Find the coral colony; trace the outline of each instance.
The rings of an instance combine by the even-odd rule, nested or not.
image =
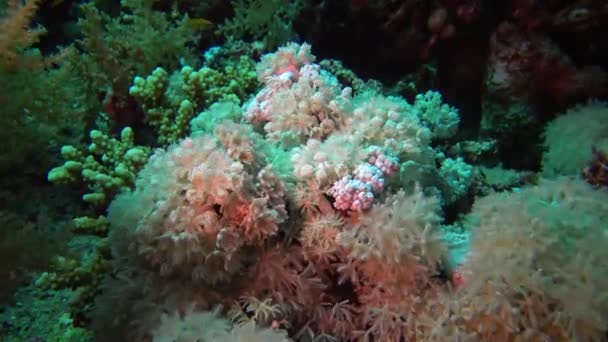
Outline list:
[[[140,341],[144,342],[285,341],[608,341],[608,148],[607,5],[601,1],[505,1],[500,4],[486,0],[384,1],[237,0],[233,1],[7,1],[0,3],[0,131],[5,142],[0,149],[2,178],[0,252],[4,257],[0,341]]]

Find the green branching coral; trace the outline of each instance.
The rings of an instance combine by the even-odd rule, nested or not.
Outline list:
[[[106,236],[108,232],[109,223],[106,217],[102,215],[97,216],[99,217],[86,217],[88,216],[73,218],[73,232],[77,233],[102,236]]]
[[[242,56],[236,60],[227,62],[222,71],[206,66],[196,70],[189,66],[185,66],[171,76],[161,67],[156,68],[147,78],[136,76],[130,90],[130,94],[142,104],[148,124],[157,131],[159,145],[166,145],[170,144],[185,136],[188,131],[190,120],[202,110],[215,102],[224,101],[239,103],[255,88],[256,83],[255,62],[247,56]]]
[[[66,161],[63,165],[53,168],[48,175],[48,180],[57,184],[71,184],[80,182],[86,184],[91,191],[81,197],[85,202],[95,205],[104,205],[121,189],[133,186],[136,174],[147,159],[150,151],[149,147],[135,146],[132,128],[127,127],[122,130],[120,140],[110,137],[98,130],[94,130],[90,132],[91,143],[86,151],[82,151],[71,145],[62,146],[61,153]]]
[[[100,257],[101,254],[93,253],[90,258],[81,260],[63,257],[57,257],[55,261],[53,272],[43,272],[36,281],[36,285],[42,288],[56,289],[65,287],[78,286],[81,284],[91,282],[91,277],[93,277],[107,267],[108,262]]]
[[[107,255],[107,239],[95,239],[94,248],[88,253],[79,258],[67,257],[60,256],[55,258],[52,266],[50,270],[46,272],[42,272],[35,281],[34,285],[39,288],[45,290],[56,291],[64,289],[72,289],[73,291],[69,299],[70,311],[74,314],[89,310],[101,282],[111,268]],[[92,244],[89,240],[86,244]]]

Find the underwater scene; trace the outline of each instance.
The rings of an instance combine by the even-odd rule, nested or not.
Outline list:
[[[381,342],[467,341],[515,342],[608,341],[608,1],[602,0],[63,0],[0,0],[0,342],[322,342]]]

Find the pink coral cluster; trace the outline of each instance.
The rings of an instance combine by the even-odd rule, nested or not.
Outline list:
[[[350,176],[345,176],[334,184],[334,186],[330,189],[329,194],[335,198],[334,207],[339,210],[362,211],[370,208],[373,202],[374,196],[372,192],[372,185],[355,178],[354,179]]]
[[[399,164],[397,159],[386,155],[378,148],[373,148],[368,158],[368,161],[360,164],[354,172],[354,176],[348,175],[343,177],[332,186],[328,193],[333,196],[335,201],[333,205],[336,209],[345,211],[349,210],[359,212],[371,208],[375,195],[379,193],[384,189],[386,178],[394,174],[399,168]]]
[[[392,176],[397,170],[398,172],[399,167],[397,159],[387,155],[380,149],[374,146],[371,150],[368,161],[369,163],[377,168],[386,176]]]
[[[264,55],[256,68],[258,76],[258,80],[263,82],[270,76],[276,76],[284,73],[290,71],[296,74],[299,69],[304,65],[314,63],[315,57],[311,52],[311,46],[307,44],[288,43],[280,48],[274,53]]]
[[[263,79],[265,86],[257,95],[246,104],[244,116],[251,123],[263,125],[269,139],[284,142],[289,141],[293,144],[302,144],[309,138],[319,139],[327,136],[345,124],[344,120],[346,108],[350,102],[351,94],[351,88],[341,88],[336,78],[330,74],[322,70],[319,65],[312,63],[313,58],[307,57],[305,43],[301,47],[297,48],[291,45],[281,48],[277,53],[269,55],[265,60],[266,69],[259,70],[259,76]]]

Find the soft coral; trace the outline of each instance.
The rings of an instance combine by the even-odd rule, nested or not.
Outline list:
[[[44,60],[35,55],[29,56],[23,53],[25,49],[29,48],[34,44],[38,42],[41,36],[45,34],[46,30],[41,26],[34,28],[30,28],[31,22],[42,0],[27,0],[25,4],[20,6],[18,1],[14,0],[9,0],[7,4],[7,15],[0,19],[0,65],[5,68],[10,69],[14,69],[22,67],[33,68],[39,68],[44,66]]]

